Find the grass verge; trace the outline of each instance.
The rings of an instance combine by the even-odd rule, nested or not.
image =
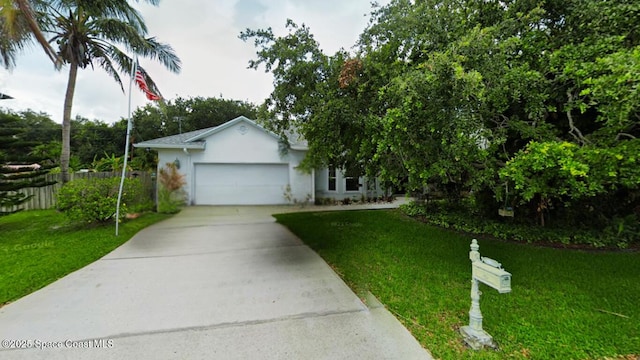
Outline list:
[[[0,218],[0,305],[8,303],[39,289],[56,280],[99,259],[128,240],[140,230],[170,216],[153,213],[145,214],[138,218],[121,223],[119,230],[120,235],[116,237],[114,233],[114,225],[106,226],[80,226],[70,223],[64,215],[53,210],[38,210],[21,212]]]
[[[458,331],[460,327],[467,324],[470,304],[470,262],[468,255],[471,238],[424,224],[403,215],[398,211],[350,211],[288,214],[276,215],[277,220],[289,228],[329,263],[362,299],[369,290],[408,328],[423,346],[431,351],[436,359],[597,359],[621,356],[632,358],[640,354],[640,254],[629,252],[592,252],[536,247],[531,245],[489,240],[479,240],[481,254],[498,260],[513,276],[511,294],[501,294],[483,285],[481,303],[484,320],[484,329],[494,337],[500,349],[476,351],[465,348]]]

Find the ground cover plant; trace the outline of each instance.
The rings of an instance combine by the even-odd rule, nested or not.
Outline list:
[[[499,344],[499,350],[472,351],[465,347],[458,332],[460,326],[467,325],[470,302],[470,261],[468,256],[471,237],[425,224],[403,215],[400,211],[350,211],[288,214],[276,215],[278,221],[288,227],[325,259],[363,299],[369,290],[408,328],[423,346],[431,351],[436,359],[571,359],[636,358],[640,353],[640,308],[636,305],[640,295],[640,254],[632,251],[583,251],[543,247],[499,240],[479,239],[481,255],[499,260],[512,275],[512,293],[502,295],[483,285],[481,304],[485,328]]]
[[[119,236],[114,236],[114,226],[91,226],[74,224],[67,219],[64,214],[51,210],[40,210],[36,211],[25,211],[0,218],[0,306],[26,295],[58,279],[99,259],[128,240],[140,230],[169,216],[153,213],[146,213],[134,220],[124,221],[120,226]]]
[[[640,226],[635,215],[630,215],[624,218],[613,218],[608,225],[599,227],[594,224],[587,226],[570,226],[566,223],[554,224],[544,227],[540,227],[530,223],[517,221],[509,217],[487,217],[482,215],[477,206],[469,204],[470,201],[453,206],[444,201],[437,201],[423,202],[413,201],[400,206],[401,210],[407,215],[414,217],[426,223],[439,227],[452,229],[470,234],[487,235],[504,240],[508,239],[522,242],[547,244],[551,246],[579,248],[629,248],[640,249]]]

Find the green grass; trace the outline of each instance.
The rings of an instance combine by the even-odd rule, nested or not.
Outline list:
[[[127,241],[140,230],[169,216],[153,213],[145,214],[139,218],[121,223],[118,237],[114,236],[115,228],[114,224],[103,226],[80,226],[71,224],[64,215],[53,210],[38,210],[21,212],[0,218],[0,305],[13,301],[34,291],[62,277],[95,261]]]
[[[369,290],[392,312],[437,359],[597,359],[635,354],[640,355],[640,254],[629,252],[592,252],[536,247],[531,245],[479,239],[481,255],[497,259],[512,276],[512,292],[504,295],[481,284],[481,307],[484,318],[484,329],[493,336],[499,347],[498,351],[491,350],[473,351],[465,347],[458,332],[460,327],[467,324],[470,304],[470,261],[468,257],[471,237],[432,227],[407,217],[396,211],[350,211],[276,215],[278,221],[288,227],[324,258],[362,298]]]

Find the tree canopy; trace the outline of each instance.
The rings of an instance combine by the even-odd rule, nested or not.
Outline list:
[[[132,116],[136,141],[144,141],[158,138],[220,125],[241,115],[254,119],[257,115],[256,106],[251,103],[237,100],[218,98],[205,98],[201,97],[187,98],[179,97],[161,104],[148,104],[143,107],[136,109]]]
[[[271,128],[283,134],[292,126],[308,140],[310,150],[306,162],[311,167],[332,163],[344,167],[355,167],[390,182],[403,182],[419,193],[436,187],[453,203],[469,192],[495,210],[500,206],[517,207],[521,219],[540,222],[562,216],[568,221],[590,223],[597,219],[601,222],[614,217],[636,216],[640,205],[639,141],[640,131],[640,24],[640,2],[626,0],[508,1],[392,0],[388,5],[374,8],[368,25],[352,52],[342,50],[330,56],[323,53],[308,27],[287,21],[288,34],[276,37],[271,30],[246,30],[239,37],[254,41],[258,56],[248,64],[256,70],[262,66],[274,75],[274,90],[261,109]]]

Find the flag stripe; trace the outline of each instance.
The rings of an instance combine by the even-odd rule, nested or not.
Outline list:
[[[161,99],[161,97],[157,94],[156,94],[149,89],[144,76],[143,72],[136,65],[135,80],[135,81],[139,88],[145,93],[148,100],[151,100],[156,101]]]

